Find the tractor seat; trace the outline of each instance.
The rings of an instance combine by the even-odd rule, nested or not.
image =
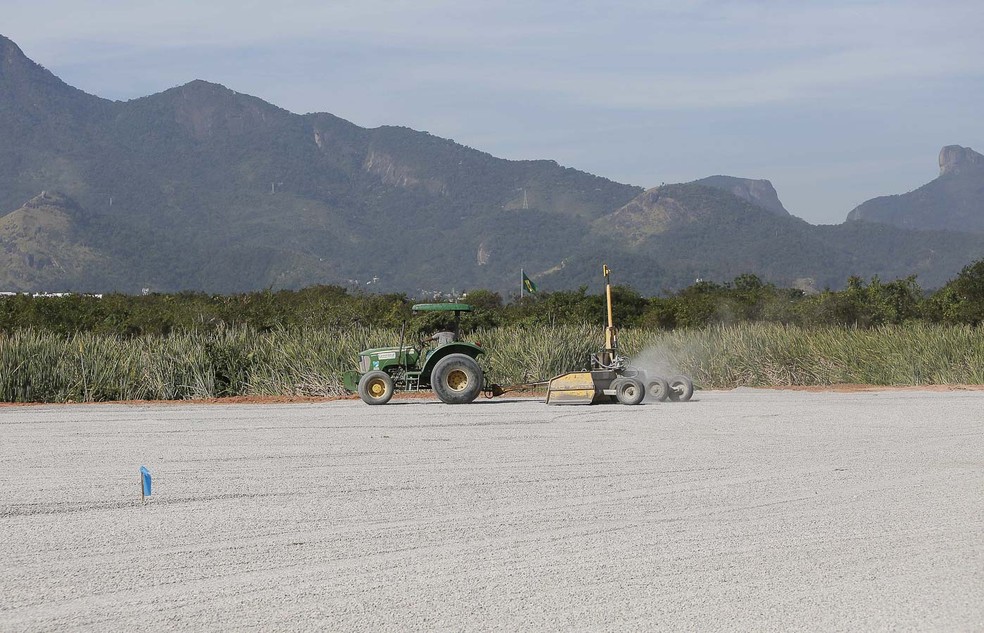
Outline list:
[[[455,333],[450,331],[441,331],[435,333],[431,338],[431,340],[436,341],[438,346],[445,345],[454,342],[456,339]]]

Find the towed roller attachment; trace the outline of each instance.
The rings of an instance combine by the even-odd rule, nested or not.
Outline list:
[[[546,403],[560,405],[585,405],[611,401],[611,396],[605,393],[615,376],[613,371],[580,371],[562,374],[549,381]]]

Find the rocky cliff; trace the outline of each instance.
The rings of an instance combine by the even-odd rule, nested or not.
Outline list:
[[[939,156],[940,176],[944,176],[948,174],[958,174],[962,172],[973,172],[976,176],[984,166],[984,156],[970,148],[957,145],[950,145],[942,148]]]
[[[849,213],[847,220],[885,223],[905,228],[979,232],[984,232],[984,156],[968,147],[951,145],[942,148],[939,157],[940,175],[932,181],[906,194],[878,197],[861,204]]]
[[[694,181],[694,184],[708,186],[727,191],[740,198],[780,216],[786,216],[790,215],[782,204],[774,187],[769,180],[761,179],[751,179],[720,175],[715,175]]]

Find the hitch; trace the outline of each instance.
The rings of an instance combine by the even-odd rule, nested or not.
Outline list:
[[[497,384],[492,384],[487,386],[483,393],[486,398],[489,399],[503,395],[506,391],[503,387]]]
[[[489,384],[484,390],[485,397],[489,399],[500,396],[506,393],[512,392],[527,388],[547,386],[550,381],[539,380],[541,381],[519,383],[507,386],[503,386],[496,384]]]

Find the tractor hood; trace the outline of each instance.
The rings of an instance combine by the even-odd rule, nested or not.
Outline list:
[[[403,346],[402,350],[398,345],[388,347],[370,348],[360,352],[359,368],[361,372],[384,369],[388,367],[397,365],[410,366],[416,365],[420,352],[412,346]]]
[[[390,352],[394,354],[393,358],[395,358],[397,353],[401,350],[399,346],[386,347],[370,348],[359,352],[359,356],[377,356],[382,353],[384,354]],[[416,350],[411,346],[404,346],[402,349],[407,352],[415,352]]]

